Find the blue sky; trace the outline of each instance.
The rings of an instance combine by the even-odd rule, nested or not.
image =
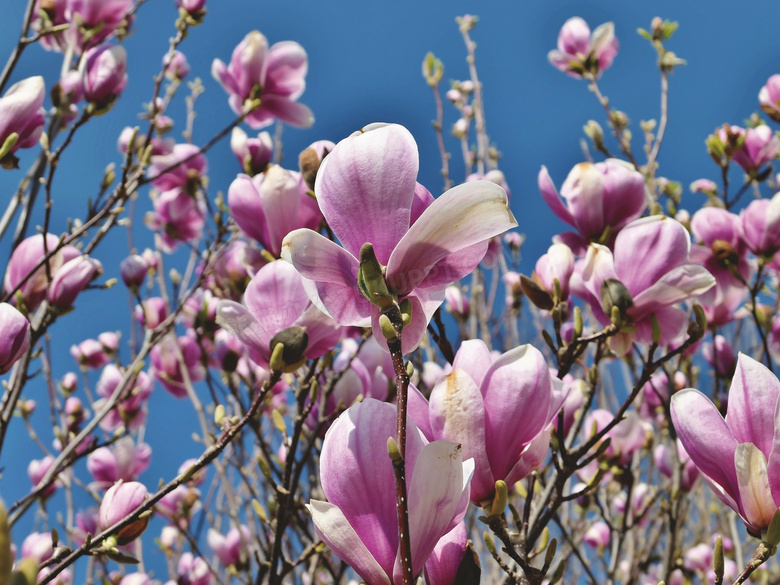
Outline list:
[[[435,195],[441,191],[440,160],[430,122],[436,116],[431,92],[421,75],[421,59],[431,50],[445,63],[445,80],[468,78],[464,47],[454,18],[472,12],[481,18],[471,37],[477,42],[477,66],[483,83],[488,134],[503,155],[500,165],[512,190],[512,207],[528,240],[520,270],[530,274],[536,258],[546,250],[553,235],[565,227],[542,202],[536,186],[537,171],[544,163],[559,187],[573,165],[583,160],[579,144],[584,123],[593,118],[606,128],[605,115],[583,81],[572,80],[549,65],[545,55],[555,46],[559,28],[569,16],[582,16],[592,27],[613,20],[621,47],[613,65],[601,79],[602,90],[633,122],[635,152],[642,152],[638,120],[658,117],[659,85],[653,49],[635,33],[656,15],[680,22],[680,29],[667,46],[689,62],[675,72],[670,81],[670,124],[660,157],[660,174],[684,185],[683,207],[694,211],[704,200],[686,191],[690,181],[702,177],[717,179],[719,173],[707,155],[703,140],[723,122],[740,124],[758,108],[757,93],[770,75],[780,72],[780,37],[777,33],[779,10],[775,1],[647,2],[604,1],[600,2],[384,2],[344,1],[250,2],[239,0],[210,0],[205,24],[192,30],[181,48],[192,65],[191,77],[200,76],[207,92],[198,100],[194,142],[203,143],[233,119],[225,93],[209,73],[214,57],[228,61],[235,45],[253,28],[265,33],[270,43],[292,39],[302,44],[310,56],[307,88],[300,100],[313,109],[317,123],[310,130],[284,129],[284,165],[295,169],[299,151],[319,138],[337,141],[369,122],[400,122],[411,130],[420,148],[420,179]],[[106,164],[120,161],[115,144],[122,127],[139,123],[137,116],[151,92],[151,80],[168,45],[176,13],[173,0],[150,0],[139,11],[133,35],[127,39],[129,86],[114,110],[89,124],[63,159],[55,189],[53,232],[64,231],[68,218],[83,214],[88,196],[94,195]],[[75,367],[67,347],[106,330],[127,329],[125,290],[120,286],[111,293],[88,292],[52,332],[53,370],[58,377]],[[143,481],[153,487],[159,477],[169,478],[181,461],[200,452],[182,423],[182,440],[162,445],[159,428],[169,428],[170,421],[153,412],[147,441],[159,448]],[[18,423],[10,443],[19,447],[1,454],[0,465],[5,466],[0,492],[7,501],[16,499],[29,488],[23,465],[37,451]],[[56,81],[61,56],[32,45],[24,54],[12,80],[43,73],[48,89]],[[209,197],[226,190],[239,169],[226,140],[209,153]],[[13,2],[4,7],[0,27],[0,54],[7,55],[17,34],[24,2]],[[105,278],[118,277],[118,261],[127,254],[127,238],[118,230],[96,255],[106,266]],[[0,201],[8,202],[24,171],[0,172]],[[136,245],[142,248],[150,239],[140,222],[149,202],[144,190],[138,202]],[[456,140],[448,138],[455,180],[463,179]],[[175,400],[158,387],[152,404],[168,411]],[[28,397],[43,400],[44,386],[39,379],[30,384]],[[182,100],[172,111],[177,123],[172,135],[180,140]],[[445,132],[458,116],[445,104]],[[0,256],[7,257],[9,243],[0,241]],[[32,158],[25,152],[21,167]]]

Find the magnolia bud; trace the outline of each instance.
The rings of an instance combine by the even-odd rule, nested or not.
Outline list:
[[[633,304],[633,300],[631,294],[623,283],[616,279],[608,278],[603,281],[601,287],[601,303],[604,311],[609,317],[613,312],[613,308],[617,308],[622,319],[626,317],[626,312]]]
[[[284,365],[283,368],[286,372],[290,368],[297,369],[306,358],[304,353],[308,345],[308,335],[305,328],[298,326],[291,326],[279,332],[271,339],[270,347],[275,355],[277,345],[282,343],[283,347],[281,358]]]

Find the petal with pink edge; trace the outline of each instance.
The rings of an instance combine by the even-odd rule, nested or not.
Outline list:
[[[517,222],[509,209],[506,193],[501,187],[489,181],[475,181],[459,185],[449,190],[431,204],[398,243],[387,264],[387,282],[400,294],[406,294],[418,286],[440,261],[517,226]],[[461,273],[467,268],[466,258],[461,258],[463,265],[457,273]]]
[[[264,93],[275,94],[294,100],[298,99],[305,89],[305,79],[308,68],[308,59],[306,51],[299,43],[292,41],[283,41],[275,44],[271,47],[267,55],[265,81],[263,88]]]
[[[753,443],[741,443],[736,448],[734,459],[738,482],[741,507],[740,513],[756,533],[768,527],[778,507],[775,503],[770,488],[766,457]]]
[[[492,361],[492,357],[490,351],[484,341],[480,339],[463,341],[456,354],[452,365],[453,369],[463,369],[479,387],[481,384],[485,374],[489,368]]]
[[[485,445],[485,413],[482,396],[474,380],[463,370],[456,368],[436,384],[431,392],[429,416],[432,434],[437,438],[461,444],[464,458],[474,458],[475,472],[472,481],[472,497],[478,502],[493,494],[495,481],[487,457]]]
[[[435,441],[423,447],[412,470],[408,490],[409,524],[413,575],[420,572],[439,539],[446,534],[451,520],[454,515],[464,489],[462,453],[459,445],[445,441]],[[395,561],[394,576],[401,574],[400,554]]]
[[[217,307],[216,322],[245,345],[252,359],[261,366],[267,366],[270,357],[269,344],[275,332],[264,329],[243,305],[230,300],[221,300]]]
[[[281,254],[283,259],[292,264],[305,280],[304,286],[312,302],[341,325],[367,326],[373,305],[364,298],[357,285],[359,264],[356,258],[335,243],[311,230],[299,229],[288,234],[283,241]]]
[[[702,393],[694,389],[685,389],[673,394],[671,402],[671,417],[679,438],[694,464],[715,483],[719,485],[732,500],[739,501],[739,491],[735,468],[727,462],[734,461],[734,454],[738,443],[734,438],[731,431],[713,403]]]
[[[333,232],[345,248],[356,257],[363,243],[371,243],[380,263],[386,265],[393,250],[409,228],[412,203],[414,197],[419,163],[417,146],[412,136],[406,128],[393,124],[388,125],[372,124],[338,143],[323,161],[316,178],[315,189],[321,210]]]
[[[347,563],[357,572],[360,577],[368,583],[379,585],[392,585],[388,576],[361,540],[339,508],[329,503],[315,500],[311,500],[308,508],[312,516],[316,530],[319,536],[336,555]]]
[[[309,107],[303,104],[291,100],[287,98],[271,94],[263,96],[260,110],[265,110],[271,113],[281,121],[296,127],[306,128],[312,126],[315,120],[313,113]]]
[[[634,304],[628,314],[638,319],[650,314],[661,308],[704,293],[714,286],[716,282],[711,273],[701,266],[687,264],[673,269],[662,276],[648,288],[640,292],[633,298]]]
[[[575,227],[574,219],[569,211],[564,205],[552,180],[546,167],[542,166],[538,176],[538,186],[542,196],[545,201],[557,217],[569,225]],[[560,66],[568,66],[568,57],[561,56]]]
[[[737,442],[754,444],[768,459],[772,451],[775,432],[775,414],[780,394],[780,381],[761,363],[740,352],[731,386],[729,390],[728,412],[726,422]]]
[[[418,290],[411,295],[406,297],[412,303],[412,313],[411,322],[403,328],[402,337],[402,350],[405,356],[415,350],[419,345],[426,331],[428,324],[436,311],[444,300],[444,289],[436,291]],[[386,342],[378,322],[380,313],[378,308],[372,306],[372,313],[371,324],[374,336],[381,347],[388,351]]]
[[[244,303],[262,328],[275,333],[294,324],[297,320],[311,304],[302,283],[302,278],[293,266],[286,262],[279,260],[262,267],[251,280],[244,295]]]

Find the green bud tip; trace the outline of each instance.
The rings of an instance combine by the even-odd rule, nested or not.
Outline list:
[[[776,547],[780,542],[780,507],[775,512],[766,531],[766,535],[764,539],[771,547]]]
[[[496,556],[497,554],[496,547],[491,535],[486,531],[482,534],[487,548],[491,555]]]
[[[723,544],[722,537],[718,536],[716,540],[713,558],[713,566],[716,577],[716,580],[722,582],[725,564],[724,561]]]
[[[402,458],[399,447],[397,443],[393,437],[388,437],[387,442],[387,448],[388,454],[393,462],[397,462],[402,460]]]
[[[386,340],[391,341],[397,339],[396,333],[391,321],[387,315],[383,314],[379,316],[379,325],[382,332]]]
[[[495,494],[492,502],[491,513],[492,516],[497,516],[503,514],[507,504],[508,498],[508,491],[507,484],[502,480],[495,481]]]
[[[279,371],[283,370],[284,366],[284,362],[282,357],[284,350],[284,345],[281,343],[277,343],[273,348],[271,357],[269,361],[269,366],[272,371]]]

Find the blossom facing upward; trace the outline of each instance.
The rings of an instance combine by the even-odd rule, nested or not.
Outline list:
[[[565,22],[559,33],[557,45],[557,49],[549,52],[548,59],[553,66],[573,77],[582,77],[586,72],[598,78],[602,72],[610,67],[619,49],[619,43],[614,34],[614,25],[611,21],[600,25],[592,34],[587,23],[581,17],[573,17]]]
[[[729,393],[728,414],[724,420],[716,406],[703,394],[695,389],[685,389],[673,395],[671,403],[671,414],[679,439],[704,478],[719,498],[738,513],[752,534],[759,535],[768,527],[780,503],[780,449],[777,445],[780,389],[780,381],[760,362],[740,353]]]
[[[388,585],[401,582],[401,567],[393,469],[392,461],[387,453],[387,439],[395,436],[396,407],[372,398],[352,406],[337,419],[327,433],[323,443],[320,465],[320,480],[328,502],[311,500],[309,507],[317,533],[336,555],[349,564],[368,585]],[[409,420],[405,456],[412,566],[413,575],[420,572],[440,539],[461,523],[468,505],[469,484],[473,463],[469,461],[463,463],[460,446],[444,441],[428,442],[414,424]]]
[[[314,116],[308,107],[297,102],[305,88],[305,79],[308,68],[308,57],[302,46],[295,42],[287,41],[276,43],[269,48],[267,38],[257,30],[247,34],[234,50],[229,65],[216,58],[212,65],[212,75],[230,95],[229,103],[235,114],[241,114],[246,101],[259,98],[261,103],[246,116],[245,121],[255,130],[269,125],[276,119],[297,127],[310,127],[314,121]]]
[[[17,168],[18,164],[17,160],[13,153],[20,148],[30,148],[37,144],[43,131],[45,120],[42,110],[45,93],[45,84],[42,76],[35,76],[23,80],[11,86],[0,100],[0,164],[5,168]]]
[[[358,286],[359,257],[362,245],[370,243],[383,271],[388,290],[400,301],[408,299],[412,307],[411,322],[403,328],[402,342],[404,354],[417,347],[433,314],[443,300],[446,286],[468,274],[477,266],[487,252],[488,239],[518,225],[508,206],[505,190],[489,181],[470,182],[455,187],[436,199],[416,180],[419,165],[416,142],[404,127],[391,124],[372,124],[343,140],[324,158],[316,178],[315,191],[323,216],[343,247],[311,230],[299,229],[287,235],[283,241],[281,254],[301,275],[310,298],[339,324],[350,326],[373,326],[376,338],[385,342],[378,325],[380,310],[363,296]]]

